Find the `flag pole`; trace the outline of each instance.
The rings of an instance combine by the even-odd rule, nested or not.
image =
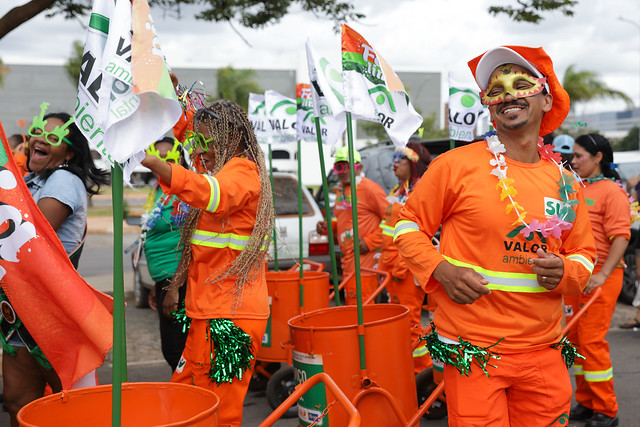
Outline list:
[[[351,116],[350,112],[346,112],[349,164],[351,200],[352,214],[353,238],[354,260],[357,300],[357,318],[359,329],[363,331],[362,327],[364,324],[363,318],[362,295],[361,283],[360,260],[359,237],[358,225],[356,183],[354,156],[354,148],[352,130]],[[361,371],[366,371],[365,345],[363,332],[358,334],[359,344],[360,367]]]
[[[273,231],[273,239],[272,237],[274,248],[274,270],[279,271],[278,259],[277,238],[277,228],[274,220]],[[268,143],[268,154],[270,177],[270,182],[272,189],[274,184],[273,171],[273,163],[272,148],[271,143]],[[275,194],[272,192],[273,205],[275,211]]]
[[[298,186],[298,203],[299,235],[299,260],[300,265],[299,270],[299,289],[300,297],[299,306],[302,312],[304,305],[304,269],[303,258],[304,256],[303,235],[302,192],[303,185],[302,183],[301,138],[297,138],[297,164]]]
[[[332,217],[329,198],[327,177],[325,165],[324,153],[321,135],[320,118],[314,117],[320,164],[322,180],[322,188],[325,210],[325,216],[327,224],[329,247],[332,277],[334,289],[334,298],[336,306],[340,306],[341,304],[339,292],[339,285],[336,260],[334,240],[332,225]]]
[[[121,165],[117,164],[112,167],[111,182],[112,187],[113,227],[114,233],[113,244],[113,345],[112,398],[112,426],[117,427],[121,426],[121,405],[122,401],[121,384],[127,380],[126,344],[124,302],[123,247],[123,171]]]

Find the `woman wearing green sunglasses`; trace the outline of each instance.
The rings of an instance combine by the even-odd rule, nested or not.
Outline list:
[[[109,183],[108,173],[97,168],[93,163],[87,141],[76,126],[72,117],[65,113],[45,113],[49,104],[45,102],[41,106],[40,115],[35,117],[28,131],[28,142],[27,164],[30,172],[24,179],[37,205],[56,233],[73,264],[77,268],[86,230],[88,194],[97,194],[102,186]],[[42,396],[48,383],[53,391],[58,393],[61,389],[60,379],[36,343],[21,322],[15,321],[16,328],[2,328],[3,354],[2,362],[4,402],[11,417],[12,425],[17,425],[17,413],[22,406]],[[95,372],[81,379],[74,387],[95,385]],[[0,298],[4,304],[12,304],[1,289]],[[59,332],[60,345],[64,346],[64,335]],[[54,283],[61,278],[51,278]]]

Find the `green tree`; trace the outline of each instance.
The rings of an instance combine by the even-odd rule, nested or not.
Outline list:
[[[567,16],[574,16],[574,7],[578,4],[578,0],[517,0],[518,7],[506,6],[492,6],[488,8],[489,13],[495,16],[499,14],[506,14],[508,17],[517,22],[523,22],[538,23],[544,19],[541,13],[548,12],[559,11]]]
[[[217,89],[217,98],[226,99],[234,101],[240,105],[246,111],[248,107],[248,101],[249,93],[262,93],[263,89],[259,85],[254,79],[256,73],[252,70],[237,70],[230,66],[218,70]]]
[[[562,84],[566,91],[569,93],[572,104],[589,102],[594,100],[606,98],[623,100],[629,108],[633,108],[633,103],[630,97],[624,93],[610,88],[600,79],[597,73],[590,71],[579,71],[574,68],[574,65],[570,65],[567,69],[564,76]]]
[[[73,42],[72,49],[72,53],[70,58],[69,58],[64,66],[68,76],[73,84],[76,85],[78,84],[81,69],[83,50],[84,52],[84,43],[77,40]]]
[[[331,19],[336,23],[351,20],[363,18],[364,14],[356,13],[350,1],[334,0],[148,0],[150,7],[157,6],[168,12],[175,12],[177,16],[181,16],[182,8],[187,5],[199,5],[199,10],[195,17],[206,21],[225,22],[237,21],[243,26],[250,28],[260,28],[277,22],[288,13],[291,6],[296,3],[305,11]],[[42,13],[48,18],[56,16],[62,16],[66,19],[78,19],[89,14],[94,0],[30,0],[22,5],[13,8],[0,18],[0,39],[27,21]]]
[[[612,144],[613,151],[626,151],[637,150],[639,146],[639,140],[640,134],[638,125],[631,128],[626,136],[618,141]]]

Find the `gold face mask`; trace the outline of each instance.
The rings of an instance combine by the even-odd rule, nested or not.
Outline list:
[[[505,66],[500,69],[500,73],[490,81],[489,85],[485,91],[481,91],[480,96],[483,104],[488,106],[503,102],[507,94],[511,94],[514,98],[521,98],[533,96],[541,92],[544,88],[546,81],[546,77],[538,78],[523,72],[517,71],[508,66]]]

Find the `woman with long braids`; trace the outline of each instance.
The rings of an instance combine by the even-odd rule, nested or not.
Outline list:
[[[569,340],[578,345],[579,353],[584,356],[584,360],[576,359],[575,369],[576,385],[575,397],[579,405],[571,410],[570,419],[586,420],[586,426],[614,426],[618,424],[617,413],[618,407],[614,390],[613,373],[608,343],[605,339],[622,285],[623,277],[622,259],[630,237],[630,208],[628,194],[618,185],[619,176],[611,166],[613,159],[612,149],[608,140],[600,134],[586,134],[577,138],[573,147],[572,167],[584,182],[583,191],[597,247],[597,264],[581,296],[565,297],[565,303],[571,306],[574,314],[588,300],[595,288],[602,287],[602,293],[581,317],[569,335]]]
[[[109,180],[108,173],[96,167],[91,157],[89,144],[68,113],[46,113],[49,103],[41,103],[41,113],[35,117],[28,130],[27,165],[30,173],[24,177],[27,186],[42,213],[56,233],[72,263],[77,268],[86,232],[88,195],[95,195]],[[3,358],[2,362],[4,402],[10,415],[12,426],[18,426],[17,413],[21,407],[34,400],[43,396],[47,383],[55,394],[61,390],[62,385],[58,375],[40,348],[19,319],[15,319],[10,324],[4,323],[2,329]],[[73,389],[97,384],[95,372],[91,372],[74,384]],[[4,312],[11,303],[10,298],[0,288],[0,298]]]
[[[147,155],[142,164],[158,174],[160,184],[165,194],[173,194],[191,206],[182,231],[183,253],[168,292],[173,292],[188,279],[185,307],[190,327],[184,351],[172,378],[173,382],[191,384],[213,390],[221,400],[218,409],[218,423],[240,426],[244,399],[251,377],[256,354],[267,325],[269,310],[265,271],[265,260],[274,219],[271,189],[263,154],[244,111],[235,102],[220,100],[195,113],[192,129],[185,142],[200,173],[196,173]],[[179,319],[186,317],[178,312]]]

